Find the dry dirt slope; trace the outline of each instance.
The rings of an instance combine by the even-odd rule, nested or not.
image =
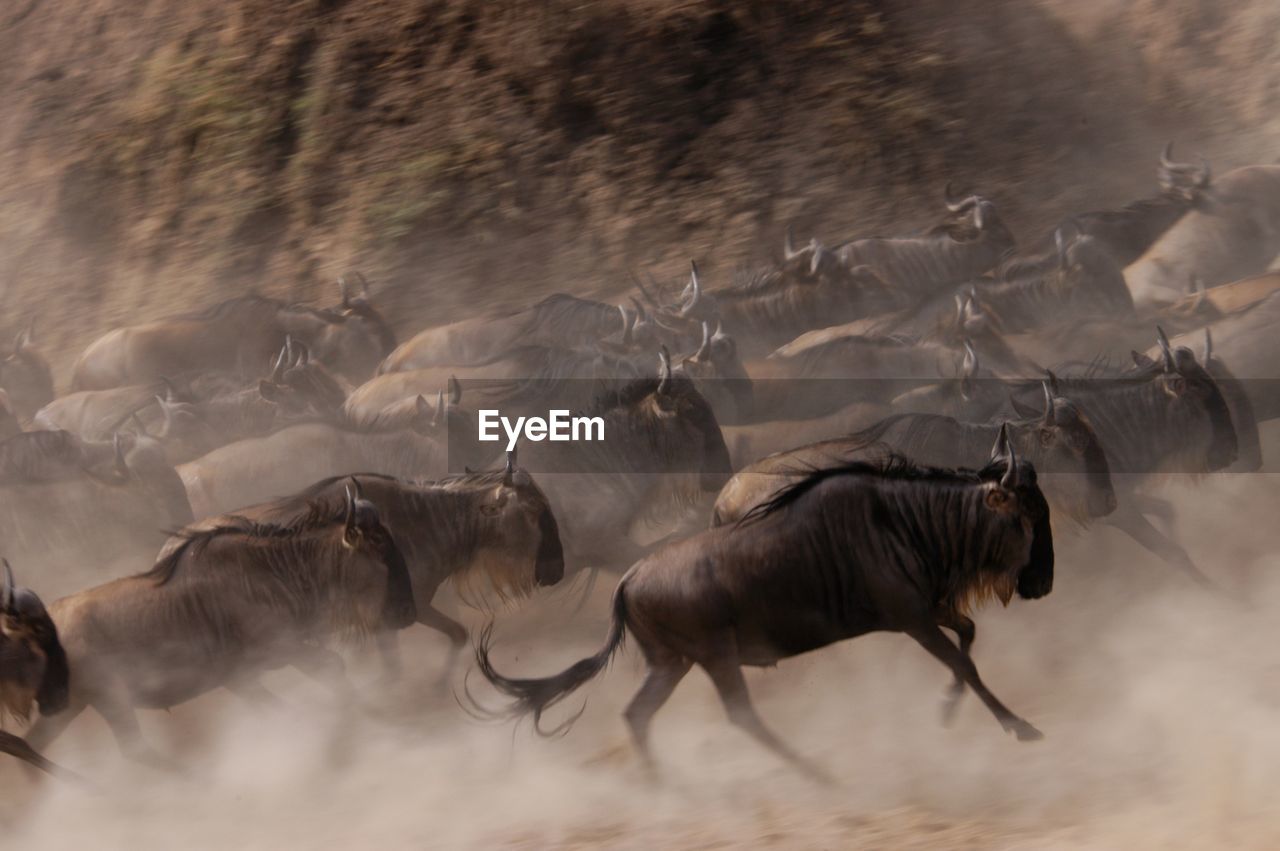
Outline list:
[[[335,273],[356,264],[378,283],[402,331],[549,290],[610,291],[625,286],[629,269],[655,264],[670,276],[696,255],[716,282],[775,247],[786,222],[829,239],[926,222],[948,176],[993,195],[1024,232],[1044,225],[1063,203],[1119,201],[1148,185],[1153,144],[1168,133],[1203,139],[1244,111],[1274,106],[1274,74],[1245,92],[1224,78],[1193,91],[1161,64],[1215,56],[1183,36],[1206,14],[1204,2],[1147,0],[1132,11],[1096,3],[1088,22],[1113,41],[1072,26],[1070,4],[1010,2],[739,2],[392,0],[21,0],[0,11],[0,274],[10,326],[36,313],[62,371],[90,337],[131,318],[156,316],[251,289],[308,298],[328,297]],[[1222,11],[1212,21],[1229,32],[1233,17]],[[1215,97],[1215,85],[1235,92],[1230,103]]]

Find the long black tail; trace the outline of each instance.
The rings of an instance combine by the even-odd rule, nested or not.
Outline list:
[[[503,676],[494,669],[489,656],[492,625],[483,630],[476,642],[476,659],[481,673],[498,691],[516,700],[505,712],[506,717],[517,718],[532,714],[536,731],[545,736],[560,735],[567,731],[576,719],[576,715],[552,730],[543,730],[540,725],[541,713],[564,699],[599,674],[607,665],[624,640],[626,625],[625,581],[617,586],[613,599],[612,623],[605,645],[594,655],[577,662],[560,673],[543,679],[514,679]]]

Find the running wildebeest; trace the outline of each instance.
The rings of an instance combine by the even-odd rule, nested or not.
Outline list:
[[[3,584],[0,588],[0,720],[5,714],[23,720],[27,719],[33,703],[42,715],[54,715],[66,709],[69,693],[69,670],[65,653],[56,628],[39,597],[32,591],[16,584],[8,559],[3,559]],[[7,753],[52,774],[65,774],[64,770],[47,760],[20,737],[0,730],[0,753]]]
[[[1017,452],[1038,470],[1040,483],[1057,517],[1065,515],[1082,524],[1111,513],[1117,505],[1105,452],[1090,423],[1069,399],[1052,394],[1047,381],[1044,385],[1044,411],[1038,415],[1002,424],[961,422],[951,417],[931,414],[898,414],[847,437],[826,440],[772,455],[737,472],[720,493],[713,512],[712,525],[734,524],[754,508],[815,469],[875,457],[889,451],[931,466],[973,467],[984,461],[986,452],[1001,429],[1005,429]]]
[[[447,682],[468,635],[465,627],[431,605],[438,588],[451,580],[462,599],[472,605],[484,603],[484,592],[490,588],[503,600],[525,596],[538,587],[554,586],[564,575],[564,559],[557,521],[543,492],[525,470],[515,466],[514,453],[509,453],[506,468],[501,472],[464,474],[433,482],[413,483],[386,476],[363,474],[326,479],[290,497],[237,511],[235,515],[259,522],[288,523],[312,510],[316,504],[337,504],[353,480],[377,507],[405,560],[410,575],[418,622],[447,636],[451,648],[440,682]],[[394,633],[381,633],[378,641],[389,676],[396,676],[401,668]],[[226,515],[199,522],[186,531],[217,527],[229,521]],[[166,547],[181,546],[183,537],[172,538]]]
[[[1177,299],[1193,277],[1206,287],[1212,287],[1262,273],[1272,264],[1280,250],[1280,165],[1255,165],[1235,169],[1214,179],[1211,185],[1203,190],[1194,208],[1181,218],[1156,241],[1146,253],[1126,270],[1126,278],[1136,303],[1140,305],[1165,303]]]
[[[532,715],[537,726],[543,712],[601,673],[629,631],[649,665],[646,680],[624,712],[636,747],[651,767],[648,726],[694,663],[708,673],[732,722],[791,763],[820,774],[763,725],[750,702],[741,666],[774,666],[779,660],[874,631],[906,632],[955,674],[949,707],[969,685],[1001,723],[1023,741],[1041,738],[1039,730],[1007,709],[983,684],[969,654],[976,633],[968,611],[992,596],[1006,605],[1016,593],[1027,600],[1042,597],[1052,590],[1054,558],[1049,509],[1030,464],[1021,464],[1003,436],[982,471],[927,468],[896,457],[881,463],[858,462],[815,471],[764,504],[737,526],[714,528],[661,549],[635,564],[621,579],[614,594],[612,626],[603,649],[556,675],[542,679],[512,679],[497,672],[491,661],[488,629],[476,644],[479,670],[500,692],[515,699],[510,716]],[[943,626],[959,635],[959,648],[943,634]]]
[[[41,750],[88,706],[103,716],[125,756],[159,768],[173,764],[150,749],[141,736],[134,708],[170,708],[223,686],[250,700],[271,699],[257,678],[262,672],[290,665],[343,691],[347,689],[341,657],[323,643],[332,638],[360,639],[411,625],[416,615],[408,568],[374,505],[348,490],[339,512],[323,504],[287,525],[263,524],[236,518],[211,529],[189,531],[149,571],[103,584],[56,601],[50,608],[73,673],[67,712],[39,719],[27,735],[32,746]]]
[[[1171,160],[1173,143],[1169,141],[1161,155],[1158,173],[1161,193],[1128,203],[1119,209],[1092,211],[1071,215],[1034,245],[1029,255],[1012,258],[996,270],[996,278],[1011,278],[1053,267],[1057,261],[1056,232],[1062,229],[1094,238],[1122,269],[1141,257],[1154,242],[1197,204],[1210,185],[1211,177],[1209,164],[1202,160],[1200,164],[1181,163]]]
[[[366,284],[359,295],[351,295],[344,281],[340,283],[342,302],[336,309],[317,309],[252,294],[225,301],[199,312],[117,329],[95,340],[75,362],[72,390],[90,390],[151,383],[168,376],[215,370],[231,372],[248,379],[257,377],[263,364],[269,364],[289,336],[307,346],[312,355],[340,375],[355,383],[366,379],[395,345],[394,332],[370,302]]]

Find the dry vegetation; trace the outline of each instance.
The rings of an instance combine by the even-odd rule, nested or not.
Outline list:
[[[1228,85],[1239,66],[1274,61],[1275,42],[1261,37],[1267,3],[1230,14],[1211,2],[1094,3],[1088,33],[1072,27],[1071,5],[902,2],[671,3],[643,0],[505,2],[350,0],[218,0],[58,3],[30,0],[5,8],[0,34],[0,186],[0,276],[12,321],[39,312],[62,369],[90,337],[129,318],[160,315],[250,289],[326,300],[336,272],[355,264],[377,281],[402,331],[553,290],[614,292],[638,266],[675,274],[690,255],[700,258],[714,282],[771,252],[787,222],[832,241],[857,233],[918,226],[931,218],[942,182],[949,177],[993,195],[1027,233],[1053,218],[1057,202],[1116,201],[1147,186],[1154,143],[1174,133],[1222,158],[1257,156],[1256,144],[1211,138],[1224,121],[1275,113],[1276,74],[1252,74],[1249,86]]]

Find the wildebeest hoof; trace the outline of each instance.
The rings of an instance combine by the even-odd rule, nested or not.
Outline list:
[[[1037,741],[1044,739],[1044,734],[1028,722],[1022,720],[1018,720],[1007,727],[1014,732],[1019,741]]]

